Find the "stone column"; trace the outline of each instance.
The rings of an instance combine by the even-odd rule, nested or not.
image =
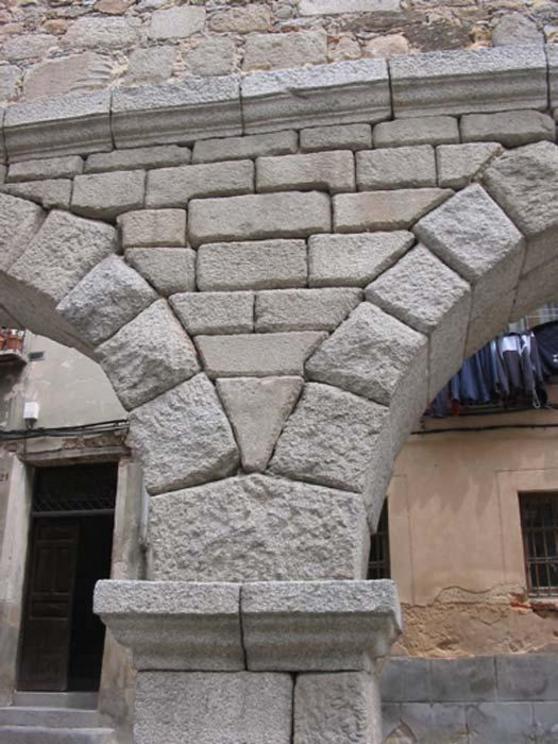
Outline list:
[[[381,663],[401,629],[400,612],[395,585],[389,581],[332,581],[225,583],[106,581],[97,584],[94,608],[120,643],[131,649],[137,674],[134,744],[316,744],[380,744],[382,738],[378,675]]]

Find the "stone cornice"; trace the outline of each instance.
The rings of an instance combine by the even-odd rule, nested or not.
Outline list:
[[[374,122],[397,117],[536,109],[541,110],[558,106],[558,46],[536,46],[428,53],[395,58],[388,62],[381,60],[364,60],[297,69],[213,78],[192,78],[176,83],[45,99],[37,102],[15,104],[5,109],[0,140],[0,157],[12,161],[61,155],[108,151],[114,148],[167,143],[191,143],[195,140],[341,123]],[[6,151],[2,156],[2,140]]]

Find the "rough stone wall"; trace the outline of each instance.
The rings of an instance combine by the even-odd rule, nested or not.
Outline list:
[[[115,85],[135,85],[181,79],[187,76],[210,76],[266,69],[276,69],[371,57],[385,57],[423,51],[472,48],[513,43],[541,43],[558,39],[558,7],[554,0],[523,1],[519,0],[452,0],[443,3],[436,0],[262,0],[258,2],[211,0],[182,3],[172,0],[7,0],[0,7],[0,102],[103,89]]]

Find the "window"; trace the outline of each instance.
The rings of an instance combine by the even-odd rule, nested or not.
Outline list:
[[[558,492],[532,492],[519,494],[526,571],[529,593],[533,596],[541,597],[548,596],[558,596]]]
[[[387,579],[391,577],[390,564],[389,534],[388,523],[388,505],[386,499],[382,510],[376,533],[371,536],[371,545],[368,569],[368,579]]]

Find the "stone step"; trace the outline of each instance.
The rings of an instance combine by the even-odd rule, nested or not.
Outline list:
[[[102,728],[50,728],[38,726],[0,726],[0,744],[115,744],[114,732],[110,729]]]
[[[89,709],[42,707],[26,707],[12,706],[10,707],[0,708],[0,726],[41,726],[49,728],[93,728],[99,725],[98,711]]]
[[[14,693],[14,706],[38,707],[97,709],[98,695],[96,692],[23,692],[19,691]]]

